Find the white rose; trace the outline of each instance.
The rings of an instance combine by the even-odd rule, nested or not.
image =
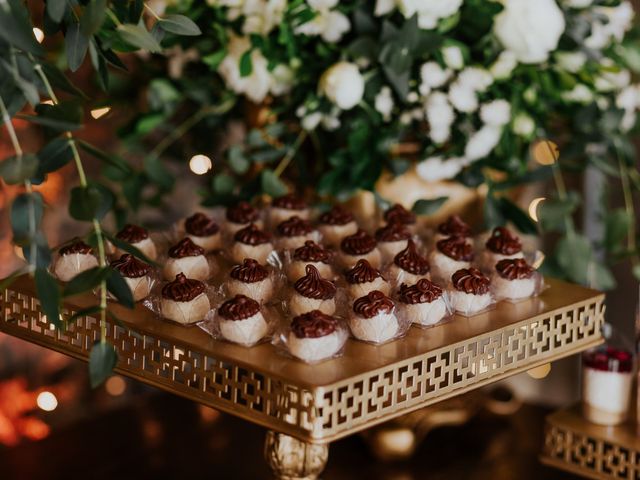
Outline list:
[[[496,61],[492,64],[489,70],[490,74],[496,79],[500,80],[508,78],[516,67],[518,63],[517,57],[512,51],[508,50],[504,50],[499,56]]]
[[[341,61],[328,68],[321,76],[319,86],[321,91],[328,99],[339,107],[344,110],[349,110],[358,104],[362,99],[364,92],[365,82],[363,77],[359,71],[357,65],[345,61]]]
[[[405,18],[409,18],[416,14],[418,15],[418,24],[421,29],[432,29],[436,27],[439,20],[450,16],[456,13],[462,4],[462,0],[397,0],[397,4],[399,9]]]
[[[502,128],[489,125],[485,125],[471,136],[465,148],[464,157],[470,162],[472,162],[487,157],[499,142],[502,134]]]
[[[438,155],[434,157],[430,157],[420,162],[416,166],[416,172],[418,176],[427,181],[433,182],[450,179],[456,176],[462,169],[463,165],[459,158],[444,159]]]
[[[434,143],[439,144],[443,143],[449,139],[451,131],[450,128],[454,121],[455,117],[454,111],[448,100],[447,95],[441,92],[433,92],[427,99],[425,103],[425,115],[430,127],[429,136]]]
[[[617,94],[615,102],[617,108],[627,110],[633,110],[637,109],[640,104],[640,91],[638,85],[630,85],[623,89]]]
[[[577,73],[585,64],[587,60],[587,55],[580,51],[574,51],[572,52],[556,52],[554,56],[559,66],[563,69],[569,72],[573,73]]]
[[[394,103],[391,90],[388,86],[384,86],[376,96],[374,102],[374,106],[376,110],[382,115],[384,121],[386,122],[390,120],[393,107]]]
[[[520,62],[525,63],[540,63],[548,59],[549,52],[556,49],[560,38],[565,28],[565,20],[562,12],[554,0],[504,0],[504,9],[495,18],[493,30],[498,39],[506,49],[513,51]]]
[[[307,2],[312,9],[317,13],[312,19],[296,27],[295,32],[310,36],[320,36],[326,41],[330,43],[335,43],[339,41],[345,33],[349,31],[350,27],[349,19],[342,13],[336,10],[331,10],[338,5],[338,0],[308,0]]]
[[[321,112],[314,112],[310,114],[303,117],[301,124],[304,130],[311,131],[315,129],[323,119],[323,116]]]
[[[511,105],[505,100],[499,99],[483,105],[480,110],[480,118],[485,124],[493,126],[502,126],[508,123],[511,117]]]
[[[245,17],[245,21],[242,28],[244,34],[256,33],[262,35],[267,35],[276,26],[282,21],[283,15],[287,4],[286,0],[245,0],[241,8],[241,12]]]
[[[251,74],[244,77],[241,76],[239,68],[240,59],[245,52],[251,48],[251,43],[247,37],[238,37],[232,35],[228,44],[228,51],[227,55],[219,65],[218,71],[224,80],[227,86],[237,93],[243,94],[256,103],[260,103],[266,96],[269,92],[272,83],[272,79],[267,67],[268,63],[262,54],[258,49],[254,49],[251,54],[252,70]]]
[[[329,131],[333,131],[340,127],[341,122],[338,115],[339,111],[334,111],[330,114],[325,114],[322,119],[322,124],[324,128]]]
[[[593,3],[593,0],[564,0],[564,5],[570,8],[574,8],[579,9],[585,8],[589,6]]]
[[[625,110],[624,114],[621,121],[620,126],[621,131],[625,133],[632,129],[635,126],[637,118],[636,112],[631,110]]]
[[[458,77],[458,82],[467,87],[477,92],[484,92],[493,82],[493,76],[486,70],[479,67],[467,67],[461,71]]]
[[[450,68],[454,70],[460,70],[464,65],[464,58],[461,50],[458,46],[450,45],[442,48],[442,53],[445,64]]]
[[[604,71],[596,77],[594,85],[597,91],[602,92],[607,92],[621,89],[629,85],[631,79],[631,75],[629,71],[625,69],[623,69],[617,72],[610,72]]]
[[[382,16],[387,14],[394,10],[396,6],[395,0],[376,0],[374,12],[374,16]]]
[[[419,98],[419,96],[417,92],[413,91],[407,94],[407,101],[410,103],[414,103],[418,102]]]
[[[582,84],[577,84],[572,90],[562,93],[562,97],[566,102],[572,103],[587,104],[593,101],[593,93],[586,85]]]
[[[443,85],[448,81],[452,74],[451,70],[442,68],[438,63],[432,61],[423,64],[420,69],[421,83],[431,88],[437,88]]]
[[[478,99],[475,91],[467,86],[457,81],[450,85],[448,97],[449,101],[459,112],[470,113],[476,111],[478,107]]]
[[[514,119],[512,128],[514,133],[527,139],[531,137],[535,130],[535,122],[530,116],[525,113],[519,113]]]
[[[282,95],[290,91],[294,82],[294,73],[292,69],[283,64],[279,64],[271,71],[272,81],[270,90],[272,94],[277,96]]]

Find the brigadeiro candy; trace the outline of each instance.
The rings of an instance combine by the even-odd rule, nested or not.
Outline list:
[[[435,242],[454,236],[469,238],[472,236],[472,231],[469,225],[462,220],[458,215],[452,215],[444,222],[438,225],[434,238]]]
[[[339,260],[343,267],[350,268],[356,264],[361,259],[367,260],[370,264],[376,268],[380,268],[382,261],[381,254],[377,247],[377,243],[374,237],[370,235],[363,230],[358,230],[355,234],[345,237],[340,244],[340,251]]]
[[[367,260],[360,259],[355,266],[345,272],[345,278],[348,284],[348,290],[351,298],[359,298],[374,290],[379,290],[388,295],[391,287],[379,271],[373,267]]]
[[[319,272],[322,277],[329,278],[332,276],[331,262],[334,256],[334,252],[311,240],[307,240],[303,245],[295,249],[291,258],[291,262],[287,265],[287,275],[289,280],[293,281],[305,275],[307,265],[313,265]]]
[[[262,222],[260,218],[258,210],[249,203],[245,201],[242,201],[234,206],[228,207],[226,211],[226,221],[224,224],[224,228],[226,233],[229,237],[233,237],[237,232],[253,223],[260,228],[262,228]]]
[[[225,284],[230,295],[244,295],[257,301],[263,303],[270,299],[273,293],[274,287],[274,281],[272,276],[267,268],[254,259],[247,258],[243,260],[242,264],[236,265],[230,271],[228,280]]]
[[[500,260],[518,258],[523,258],[522,245],[518,237],[506,228],[502,227],[496,227],[487,241],[485,245],[486,249],[483,256],[483,264],[487,271],[493,270],[495,266]]]
[[[412,233],[416,233],[417,225],[416,215],[399,204],[395,204],[385,211],[383,217],[385,222],[389,224],[393,223],[402,225]]]
[[[189,238],[197,245],[201,247],[207,252],[209,252],[220,249],[222,245],[222,238],[219,226],[212,218],[201,212],[198,212],[185,220],[184,224],[186,235]]]
[[[349,326],[354,337],[363,341],[375,343],[383,343],[397,336],[399,332],[399,323],[395,313],[395,307],[394,302],[381,291],[374,290],[366,295],[357,299],[354,303],[349,319]]]
[[[407,247],[398,253],[394,258],[393,262],[389,268],[388,273],[391,281],[396,285],[404,283],[411,285],[423,278],[430,278],[430,266],[428,260],[419,254],[416,245],[413,240],[409,239]]]
[[[447,306],[444,300],[442,289],[437,285],[429,280],[423,278],[413,285],[402,284],[400,287],[398,308],[400,313],[413,323],[425,326],[430,326],[436,324],[447,315]]]
[[[270,206],[268,211],[269,217],[269,223],[272,228],[294,216],[298,217],[305,220],[308,220],[310,216],[310,211],[305,201],[293,194],[288,194],[274,199]]]
[[[380,251],[384,262],[391,262],[396,255],[407,247],[407,243],[411,236],[410,231],[403,225],[399,223],[390,223],[378,229],[375,236],[378,243],[378,248]]]
[[[260,303],[244,295],[237,295],[222,304],[217,312],[220,333],[222,337],[229,341],[246,346],[251,346],[258,342],[266,336],[269,330],[269,326],[262,313]]]
[[[166,261],[163,271],[166,280],[173,278],[180,273],[184,273],[189,278],[200,280],[206,280],[210,275],[210,268],[206,257],[204,248],[196,245],[190,238],[186,237],[169,249],[168,253],[169,257]]]
[[[246,258],[252,258],[256,260],[261,264],[265,264],[269,255],[273,250],[273,246],[271,242],[272,238],[270,234],[260,229],[253,223],[248,226],[236,232],[231,250],[231,257],[235,263],[241,263]]]
[[[495,266],[494,272],[492,276],[492,287],[497,297],[500,298],[513,299],[513,300],[531,297],[535,293],[536,285],[536,281],[535,270],[522,258],[500,260]]]
[[[128,224],[116,234],[116,238],[129,244],[141,251],[145,256],[153,260],[157,259],[157,250],[154,242],[150,237],[148,231],[142,227],[132,224]],[[115,255],[120,256],[126,252],[120,249],[116,249]]]
[[[306,362],[316,362],[333,357],[340,352],[346,340],[346,335],[344,330],[339,324],[337,319],[318,310],[314,310],[293,318],[286,340],[287,347],[292,355]]]
[[[57,278],[66,283],[80,273],[98,266],[98,261],[93,252],[92,248],[82,241],[78,240],[70,244],[61,248],[58,253],[59,254],[54,266],[54,273]]]
[[[293,291],[289,300],[289,310],[293,315],[297,315],[314,310],[318,310],[329,315],[335,313],[336,307],[335,298],[337,290],[335,284],[329,280],[322,278],[316,268],[312,265],[306,265],[306,275],[300,278],[295,282]]]
[[[137,259],[132,254],[124,254],[118,259],[111,262],[110,266],[121,274],[131,291],[135,302],[141,300],[148,296],[151,288],[152,282],[149,274],[151,271],[151,266]]]
[[[430,264],[432,269],[432,273],[435,278],[444,282],[450,281],[451,277],[456,271],[470,267],[470,263],[474,257],[473,246],[463,237],[454,236],[441,240],[436,243],[436,248],[430,253]]]
[[[488,307],[493,301],[490,291],[490,281],[480,270],[473,268],[461,269],[454,273],[452,277],[451,288],[449,295],[452,307],[456,311],[468,315],[480,312]]]
[[[309,240],[318,240],[318,233],[314,228],[309,221],[303,219],[297,216],[293,216],[288,219],[280,223],[276,228],[277,240],[279,248],[284,250],[295,249],[302,245]]]
[[[205,292],[206,286],[203,282],[193,279],[188,278],[181,273],[176,276],[174,281],[165,284],[162,289],[161,310],[162,315],[166,318],[182,324],[191,324],[203,320],[210,309],[210,302]]]
[[[330,210],[320,215],[318,228],[323,238],[323,242],[328,245],[338,246],[343,238],[353,234],[357,232],[358,226],[352,214],[342,206],[336,205]]]

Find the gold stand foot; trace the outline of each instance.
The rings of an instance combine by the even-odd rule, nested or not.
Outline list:
[[[328,458],[328,445],[324,445],[306,443],[288,435],[268,431],[266,436],[264,454],[267,462],[278,480],[316,480],[324,469]]]

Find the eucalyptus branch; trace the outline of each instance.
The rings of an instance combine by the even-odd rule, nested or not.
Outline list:
[[[307,131],[303,129],[299,134],[291,148],[287,152],[280,162],[274,170],[274,174],[277,178],[282,174],[296,154],[302,144],[308,135]]]
[[[617,148],[616,149],[622,189],[625,206],[625,210],[629,219],[629,225],[627,233],[627,247],[630,254],[630,258],[633,266],[637,266],[640,262],[637,251],[636,229],[635,218],[635,210],[632,192],[629,180],[628,169],[623,160]]]

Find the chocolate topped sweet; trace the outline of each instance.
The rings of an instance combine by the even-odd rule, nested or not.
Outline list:
[[[181,273],[176,276],[175,280],[164,285],[161,292],[163,297],[172,300],[179,302],[187,302],[194,299],[205,291],[205,285],[203,282],[193,279],[189,279],[183,274]]]
[[[118,259],[111,262],[110,266],[119,272],[124,278],[139,278],[148,274],[151,270],[151,266],[137,259],[132,254],[124,254]]]
[[[329,264],[333,256],[333,252],[319,244],[318,244],[311,240],[306,240],[304,245],[294,250],[293,259],[297,261],[308,262],[320,262]]]
[[[332,209],[320,215],[319,220],[320,224],[333,225],[346,225],[354,220],[354,216],[347,210],[343,207],[339,205],[335,205]]]
[[[407,228],[403,224],[399,223],[390,223],[378,229],[375,234],[377,241],[382,242],[392,242],[406,240],[410,238],[411,234]]]
[[[338,326],[337,320],[332,316],[325,314],[318,310],[314,310],[295,317],[292,321],[291,326],[291,330],[297,338],[320,338],[331,334],[335,332]]]
[[[299,197],[293,194],[288,194],[274,199],[272,203],[273,207],[285,209],[290,210],[303,210],[307,208],[307,205],[305,201]]]
[[[438,232],[443,235],[448,236],[455,236],[470,237],[472,233],[471,228],[457,215],[451,215],[445,222],[441,223],[438,227]]]
[[[513,255],[518,253],[522,250],[522,246],[518,238],[507,229],[503,227],[495,227],[490,237],[486,243],[486,247],[493,252],[502,255]]]
[[[235,234],[234,239],[239,242],[244,244],[251,245],[259,245],[269,243],[271,240],[271,236],[269,233],[262,230],[258,228],[255,224],[251,223],[250,225],[240,230]]]
[[[445,255],[457,261],[472,261],[474,257],[473,246],[466,242],[464,237],[454,236],[438,241],[436,245],[438,250]]]
[[[147,230],[139,226],[131,224],[126,224],[123,229],[116,234],[116,238],[124,241],[128,243],[137,243],[147,239],[149,235]]]
[[[406,210],[401,204],[396,204],[384,212],[384,218],[387,223],[398,223],[404,225],[412,225],[416,223],[416,216],[413,212]]]
[[[382,278],[381,274],[378,270],[371,266],[367,260],[361,259],[356,264],[356,265],[345,273],[345,277],[348,283],[355,284],[372,282],[378,278]]]
[[[397,254],[394,258],[394,264],[403,270],[415,275],[425,275],[431,270],[427,259],[419,255],[415,243],[410,238],[406,248]]]
[[[382,292],[377,290],[374,290],[366,295],[357,299],[354,303],[353,308],[354,312],[359,315],[366,318],[371,318],[382,313],[388,314],[392,312],[394,305],[393,301]]]
[[[403,303],[408,304],[430,303],[442,296],[442,289],[437,285],[427,279],[421,279],[415,284],[410,286],[403,283],[400,288],[399,298]]]
[[[355,234],[345,237],[341,242],[341,249],[346,253],[353,256],[364,255],[374,250],[377,244],[376,239],[363,230],[359,229]]]
[[[246,201],[242,201],[234,206],[227,208],[226,213],[226,218],[231,222],[239,224],[244,224],[254,222],[258,220],[259,216],[259,211]]]
[[[245,283],[253,283],[261,281],[268,277],[269,271],[257,261],[254,259],[246,258],[241,265],[235,265],[230,272],[230,277]]]
[[[201,212],[199,212],[186,219],[185,224],[185,228],[186,232],[192,235],[202,237],[214,235],[219,232],[219,225],[210,217]]]
[[[205,251],[203,248],[197,245],[189,238],[185,237],[176,244],[169,249],[168,253],[171,258],[182,258],[194,256],[204,255]]]
[[[481,271],[472,267],[473,268],[459,270],[453,274],[452,279],[453,287],[458,291],[470,294],[479,295],[486,294],[489,290],[490,281],[487,277],[483,275]]]
[[[224,302],[220,307],[218,312],[224,319],[233,321],[244,320],[257,314],[260,310],[260,304],[256,301],[244,295],[237,295],[231,299]]]
[[[334,283],[321,277],[316,267],[312,265],[307,265],[305,269],[306,275],[297,280],[294,285],[294,289],[302,296],[318,300],[326,300],[334,298],[337,290]]]
[[[515,259],[504,259],[499,261],[495,266],[496,270],[501,277],[508,280],[525,279],[531,278],[535,271],[523,258],[517,258]]]
[[[93,251],[91,246],[80,240],[78,240],[68,245],[63,247],[59,249],[59,254],[63,256],[73,254],[91,254]]]
[[[293,216],[279,224],[277,227],[277,231],[280,236],[289,237],[295,237],[302,236],[306,235],[310,233],[314,230],[312,225],[308,221],[304,220],[297,216]]]

